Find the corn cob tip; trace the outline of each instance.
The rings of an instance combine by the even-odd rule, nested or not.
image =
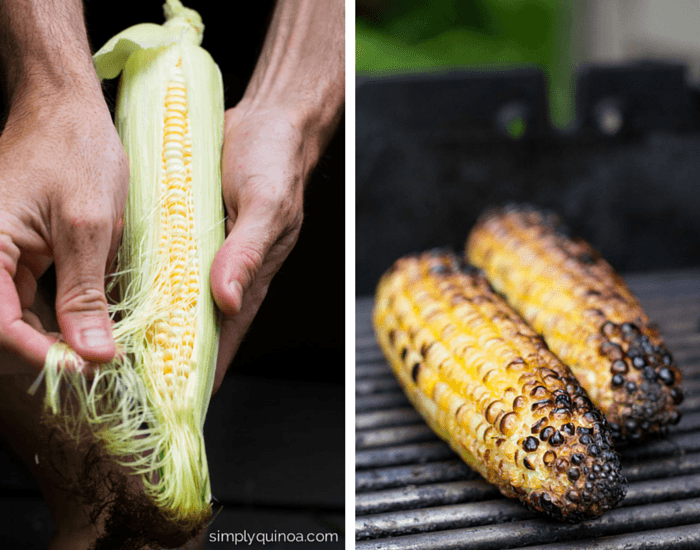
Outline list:
[[[639,440],[648,434],[665,432],[668,425],[677,423],[682,417],[676,406],[684,399],[680,388],[681,374],[661,337],[621,278],[593,247],[581,239],[574,239],[557,214],[528,205],[510,204],[504,207],[490,209],[482,215],[468,238],[466,249],[468,258],[484,270],[496,288],[505,294],[510,302],[545,338],[554,351],[570,366],[596,404],[606,415],[615,440],[622,442]]]
[[[186,33],[191,34],[195,44],[200,45],[203,37],[204,25],[201,17],[198,12],[192,9],[184,7],[180,0],[167,0],[163,7],[166,22],[163,27],[170,28],[179,28]]]
[[[567,367],[552,354],[541,339],[492,289],[481,272],[450,253],[430,252],[398,260],[379,282],[374,317],[378,339],[408,397],[431,426],[472,467],[507,496],[518,498],[531,508],[561,520],[576,522],[596,517],[617,504],[624,496],[627,488],[604,416],[597,411]]]
[[[672,356],[657,336],[647,326],[641,329],[634,324],[628,322],[617,324],[607,321],[601,327],[600,332],[604,340],[598,351],[600,357],[610,362],[610,385],[613,396],[611,400],[609,415],[611,419],[610,425],[614,438],[620,441],[636,441],[643,438],[645,434],[664,433],[669,425],[679,423],[682,414],[675,408],[683,401],[683,392],[677,384],[680,380],[680,375]]]

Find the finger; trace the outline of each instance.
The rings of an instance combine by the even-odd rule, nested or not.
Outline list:
[[[37,283],[35,278],[29,268],[22,264],[18,264],[14,280],[15,285],[19,299],[21,309],[24,310],[28,308],[33,304],[37,287]]]
[[[237,351],[244,336],[252,322],[266,296],[269,287],[274,277],[296,242],[298,232],[292,231],[282,236],[272,247],[268,252],[263,266],[254,282],[244,294],[242,308],[236,316],[224,316],[221,322],[221,327],[219,351],[217,362],[214,391],[218,389],[231,362]]]
[[[20,255],[18,265],[23,265],[27,267],[35,280],[38,280],[48,269],[53,263],[53,257],[37,253],[24,253]]]
[[[39,368],[43,366],[48,349],[56,340],[42,333],[23,320],[23,314],[20,302],[13,279],[6,270],[0,268],[0,298],[2,302],[2,308],[0,308],[0,346],[13,352],[35,367]]]
[[[218,306],[226,316],[235,316],[240,312],[244,295],[255,279],[273,242],[275,223],[264,215],[260,216],[251,215],[256,209],[250,208],[244,211],[240,211],[237,220],[222,246],[215,256],[210,273],[210,282],[213,295]]]
[[[227,370],[261,305],[266,295],[270,280],[257,279],[245,294],[243,300],[243,307],[237,316],[222,318],[217,363],[214,384],[212,393],[216,393],[222,383]]]
[[[117,255],[121,241],[123,226],[123,222],[120,218],[116,224],[111,239],[107,256],[107,260],[105,264],[105,269],[108,274],[116,268]]]
[[[24,310],[22,316],[22,320],[31,327],[39,332],[43,334],[48,334],[38,315],[33,312],[29,310]],[[56,340],[61,336],[57,332],[49,336],[53,336]]]
[[[106,275],[105,284],[109,292],[109,297],[113,303],[117,301],[119,296],[118,288],[114,281],[118,267],[118,260],[117,256],[121,242],[123,227],[123,222],[120,218],[116,225],[116,229],[113,233],[109,251],[105,268]]]
[[[54,248],[57,283],[56,312],[61,331],[66,341],[80,356],[89,361],[106,362],[114,357],[116,350],[111,330],[111,323],[108,313],[104,287],[105,267],[112,241],[112,225],[107,219],[95,214],[69,218],[62,224]]]

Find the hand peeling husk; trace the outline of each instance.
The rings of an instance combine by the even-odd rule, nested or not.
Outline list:
[[[218,345],[218,319],[207,277],[214,257],[225,237],[221,184],[221,150],[223,138],[223,87],[220,71],[207,52],[200,47],[204,27],[198,14],[175,0],[166,1],[166,24],[137,24],[114,37],[93,56],[99,78],[113,78],[122,73],[116,112],[116,126],[130,162],[130,188],[124,218],[124,232],[116,272],[109,284],[119,290],[120,301],[110,306],[115,341],[120,352],[114,360],[104,365],[88,365],[62,341],[52,346],[42,373],[46,386],[45,409],[69,436],[77,438],[84,429],[93,435],[107,457],[141,482],[146,500],[173,529],[188,536],[202,529],[211,516],[211,490],[202,430],[213,384]],[[61,393],[68,390],[72,398],[61,400]]]

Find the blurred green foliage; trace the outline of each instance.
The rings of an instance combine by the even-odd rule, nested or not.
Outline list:
[[[356,22],[356,69],[359,74],[385,74],[465,68],[494,69],[518,66],[535,66],[543,70],[548,77],[551,119],[556,126],[565,126],[572,118],[572,67],[568,34],[570,14],[569,0],[357,0],[358,16]]]

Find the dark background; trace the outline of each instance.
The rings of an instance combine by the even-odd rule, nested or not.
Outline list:
[[[574,233],[590,241],[619,272],[655,271],[700,265],[700,131],[697,90],[687,82],[685,66],[665,63],[636,63],[628,65],[582,67],[576,81],[576,120],[566,131],[554,129],[549,120],[547,79],[540,69],[474,70],[359,79],[356,97],[356,267],[358,296],[372,293],[381,274],[401,255],[446,245],[461,252],[469,231],[480,214],[490,206],[511,202],[527,202],[560,213]]]
[[[344,506],[344,155],[344,123],[341,124],[307,187],[304,222],[298,243],[272,283],[269,293],[240,349],[218,394],[212,399],[205,429],[212,486],[218,512],[209,532],[334,533],[339,535],[338,543],[314,544],[320,548],[341,548],[343,544]],[[205,24],[203,45],[219,65],[224,79],[226,108],[233,107],[242,96],[262,46],[274,1],[264,0],[243,5],[209,1],[184,3],[198,10]],[[0,513],[0,548],[45,548],[53,531],[53,521],[36,484],[6,442],[0,439]],[[128,0],[106,10],[104,1],[85,1],[87,27],[93,51],[126,27],[143,22],[163,23],[162,3]],[[106,98],[112,107],[116,97],[117,82],[105,83]],[[230,548],[234,544],[210,543],[210,548]],[[267,543],[267,549],[283,546]]]

